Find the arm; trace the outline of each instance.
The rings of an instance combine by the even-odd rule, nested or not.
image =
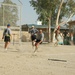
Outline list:
[[[10,28],[8,31],[10,36],[10,41],[12,38],[12,33]]]
[[[2,39],[4,39],[5,33],[5,29],[3,33]]]
[[[4,39],[4,35],[3,34],[2,39]]]

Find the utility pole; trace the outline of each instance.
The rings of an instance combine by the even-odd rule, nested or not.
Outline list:
[[[21,21],[21,9],[23,4],[22,3],[20,0],[18,0],[20,3],[21,4],[20,9],[20,35],[19,33],[20,37],[20,41],[19,41],[21,45],[22,33],[21,35],[22,30]]]

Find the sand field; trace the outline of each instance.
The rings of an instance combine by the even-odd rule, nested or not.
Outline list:
[[[65,45],[60,45],[56,47],[52,44],[44,44],[40,45],[38,50],[34,53],[34,48],[32,48],[31,43],[32,42],[24,42],[26,43],[16,44],[10,44],[10,45],[7,51],[5,51],[3,47],[5,45],[2,43],[0,43],[0,75],[75,75],[75,46]]]

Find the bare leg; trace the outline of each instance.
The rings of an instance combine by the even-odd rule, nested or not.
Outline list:
[[[6,50],[9,44],[9,42],[5,42],[5,45],[4,47]]]
[[[35,46],[35,41],[32,41],[32,46]]]
[[[35,44],[35,51],[34,51],[35,53],[38,48],[38,45],[40,44],[36,43]]]
[[[58,45],[58,41],[57,40],[54,44],[54,46],[57,46]]]
[[[58,36],[55,37],[56,41],[54,44],[54,46],[57,46],[58,45],[58,41],[59,41],[57,37]]]

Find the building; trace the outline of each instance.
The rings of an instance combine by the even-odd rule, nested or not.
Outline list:
[[[22,31],[28,31],[28,33],[32,26],[33,26],[37,29],[39,30],[42,29],[45,36],[45,37],[44,41],[48,42],[48,25],[42,25],[30,24],[24,24],[26,25],[22,25]],[[69,30],[67,29],[70,29],[65,26],[60,26],[60,29],[62,33],[65,29]],[[53,37],[53,32],[55,28],[54,26],[51,26],[51,41]]]

